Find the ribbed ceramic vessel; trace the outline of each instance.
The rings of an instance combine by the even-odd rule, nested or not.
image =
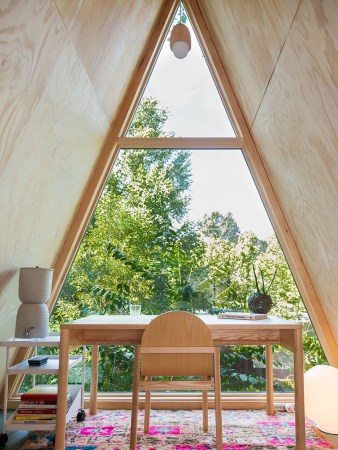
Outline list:
[[[44,303],[47,301],[50,296],[51,292],[53,273],[53,269],[36,267],[34,268],[20,268],[19,285],[19,296],[20,300],[23,304]]]
[[[16,320],[15,337],[18,338],[39,338],[48,336],[49,320],[49,313],[47,305],[44,303],[40,304],[21,304],[18,309]],[[26,330],[28,330],[29,334],[27,337]]]
[[[271,309],[273,305],[272,299],[270,295],[259,292],[253,292],[255,293],[251,293],[248,299],[248,305],[250,312],[260,314],[267,314]]]

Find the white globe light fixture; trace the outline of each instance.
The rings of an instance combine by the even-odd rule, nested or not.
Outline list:
[[[182,59],[186,57],[191,48],[191,39],[190,32],[186,25],[181,22],[173,27],[170,37],[170,48],[173,52],[175,57],[179,59]]]
[[[306,415],[315,425],[321,431],[332,434],[338,434],[338,369],[334,367],[326,365],[318,365],[311,368],[305,373],[304,378],[305,410]]]

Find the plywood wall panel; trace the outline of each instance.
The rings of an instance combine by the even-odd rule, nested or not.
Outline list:
[[[84,0],[54,0],[57,7],[67,29],[70,31],[77,16],[81,8],[82,4]]]
[[[337,234],[338,212],[338,72],[338,3],[334,0],[303,0],[297,14],[288,38],[258,113],[252,130],[254,138],[269,174],[318,296],[332,331],[338,342],[338,316],[337,299],[338,277],[338,243]]]
[[[72,27],[71,34],[74,44],[86,70],[109,121],[113,121],[115,114],[119,107],[122,96],[125,92],[139,61],[139,56],[147,40],[163,2],[158,0],[147,0],[143,1],[135,0],[117,0],[113,1],[109,0],[85,0]]]
[[[30,118],[16,139],[16,145],[20,152],[13,152],[7,164],[3,180],[9,192],[3,202],[4,209],[13,239],[17,239],[21,244],[18,250],[24,254],[26,259],[37,260],[42,251],[50,258],[63,240],[65,231],[91,172],[106,133],[109,127],[104,114],[97,102],[90,83],[81,65],[78,61],[72,45],[68,43],[63,50],[53,72],[36,102]],[[24,225],[20,227],[24,216],[29,218]],[[10,238],[8,247],[14,241]],[[9,247],[6,253],[13,252]]]
[[[13,202],[13,189],[7,185],[7,180],[16,183],[20,176],[24,177],[24,167],[20,172],[19,163],[9,175],[8,166],[12,164],[16,153],[20,153],[17,143],[20,136],[24,132],[33,113],[34,106],[59,56],[59,51],[63,48],[67,35],[62,31],[63,24],[58,21],[59,17],[52,2],[43,2],[35,1],[27,2],[3,1],[0,5],[0,52],[1,56],[0,73],[0,130],[0,181],[1,185],[0,194],[1,218],[1,256],[0,269],[1,273],[6,273],[12,269],[10,255],[14,252],[18,241],[10,242],[6,232],[10,230],[14,231],[8,213],[8,208],[20,208],[25,201],[24,197]]]
[[[295,13],[300,0],[293,0],[273,2],[269,0],[241,0],[217,1],[199,0],[200,7],[206,19],[207,24],[231,84],[247,123],[250,129],[253,122],[283,46]]]
[[[1,91],[0,128],[0,272],[0,339],[8,338],[14,334],[16,312],[20,303],[18,299],[18,282],[19,268],[25,266],[52,267],[59,251],[110,127],[90,80],[75,49],[54,2],[12,2],[5,5],[1,1],[0,32],[0,52],[3,62],[0,66]],[[4,376],[0,370],[0,379]]]
[[[2,107],[0,111],[0,120],[1,130],[0,141],[1,149],[0,174],[15,145],[18,133],[23,130],[31,115],[34,104],[51,72],[58,57],[60,49],[64,44],[66,36],[62,29],[62,25],[59,21],[53,3],[47,1],[42,3],[35,1],[18,3],[19,2],[1,2],[0,29],[0,52],[1,56],[0,75],[0,103]],[[25,19],[30,16],[29,22]]]
[[[300,0],[274,0],[273,3],[283,25],[284,33],[290,29],[298,8],[300,4]]]
[[[24,9],[24,23],[17,26],[18,31],[13,39],[3,34],[3,56],[7,82],[1,92],[4,107],[0,116],[1,134],[1,159],[0,164],[2,193],[1,200],[2,221],[1,230],[8,239],[2,243],[2,254],[4,265],[8,267],[7,257],[13,254],[14,242],[18,243],[23,253],[27,255],[27,246],[33,254],[37,247],[32,246],[28,238],[35,235],[33,231],[40,218],[39,211],[47,216],[55,206],[52,195],[64,196],[63,203],[73,197],[77,203],[85,181],[81,176],[86,173],[87,178],[95,161],[108,126],[103,113],[96,101],[95,94],[71,43],[61,30],[63,25],[52,2],[47,10],[32,8],[33,2],[19,3],[19,13]],[[12,17],[17,20],[18,15],[13,4],[1,15],[6,25],[0,28],[14,30],[10,25]],[[79,178],[81,187],[75,192],[65,196],[60,187],[68,188],[67,183],[75,184]],[[16,64],[11,59],[11,55],[17,55]],[[36,233],[36,238],[42,239],[43,235]],[[73,203],[68,214],[73,212]],[[55,175],[54,186],[50,186]],[[82,169],[76,167],[79,162]],[[79,172],[78,177],[71,176]]]

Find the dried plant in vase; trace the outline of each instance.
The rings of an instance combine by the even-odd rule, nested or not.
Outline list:
[[[257,291],[250,294],[248,300],[248,304],[250,312],[258,314],[267,314],[271,309],[273,305],[273,302],[271,297],[268,293],[275,279],[276,274],[278,269],[276,269],[270,283],[267,288],[264,278],[264,273],[262,269],[259,269],[261,280],[261,286],[259,286],[258,280],[256,272],[255,265],[253,265],[253,270],[255,281]]]

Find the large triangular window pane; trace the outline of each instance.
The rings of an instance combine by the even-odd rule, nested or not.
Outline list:
[[[211,74],[188,17],[185,23],[191,33],[191,49],[187,56],[183,59],[176,58],[170,49],[169,39],[172,28],[180,20],[178,12],[170,28],[156,63],[142,97],[155,97],[159,103],[168,109],[169,116],[164,127],[163,132],[167,134],[173,132],[175,137],[235,137],[235,133],[218,92]]]

